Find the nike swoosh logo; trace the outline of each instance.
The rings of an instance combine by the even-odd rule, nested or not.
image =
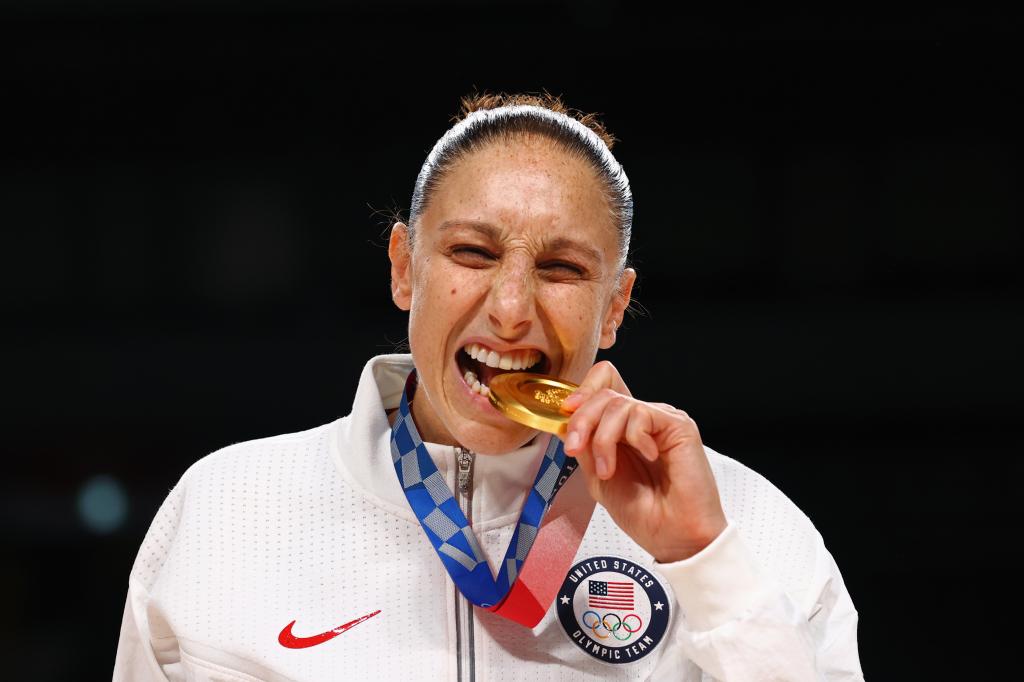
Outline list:
[[[379,614],[382,611],[378,610],[325,632],[307,637],[297,637],[293,635],[292,629],[296,621],[293,621],[283,628],[279,636],[279,643],[286,648],[297,649],[311,647],[328,641],[357,625]]]

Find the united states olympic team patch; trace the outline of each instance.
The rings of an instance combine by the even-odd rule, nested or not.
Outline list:
[[[580,561],[570,569],[556,599],[559,620],[568,636],[582,649],[595,658],[613,664],[631,663],[649,654],[663,639],[669,623],[670,602],[663,587],[655,576],[646,569],[630,561],[618,557],[600,556]]]

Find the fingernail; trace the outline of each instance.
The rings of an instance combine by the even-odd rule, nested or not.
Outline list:
[[[574,450],[578,447],[580,438],[577,432],[573,431],[574,432],[570,432],[566,441],[566,449],[570,450]]]
[[[599,456],[595,455],[595,461],[596,469],[598,476],[602,478],[606,476],[608,472],[608,466],[604,458]]]

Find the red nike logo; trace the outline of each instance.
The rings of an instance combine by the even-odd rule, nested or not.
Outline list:
[[[306,637],[297,637],[292,634],[292,628],[296,621],[289,623],[281,632],[279,636],[279,643],[286,648],[297,649],[311,647],[328,641],[357,625],[375,616],[382,611],[378,610],[364,616],[317,635]]]

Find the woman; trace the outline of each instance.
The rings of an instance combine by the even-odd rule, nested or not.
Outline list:
[[[838,569],[810,521],[766,479],[702,444],[696,424],[678,407],[636,399],[610,362],[593,363],[598,349],[611,347],[628,304],[636,272],[626,266],[633,204],[626,175],[609,150],[613,140],[592,116],[578,117],[553,96],[483,96],[463,100],[463,117],[432,149],[416,182],[409,223],[395,222],[389,242],[392,300],[409,315],[410,354],[373,357],[364,367],[350,415],[309,431],[237,444],[207,456],[190,467],[159,510],[132,571],[114,677],[123,680],[570,679],[862,680],[856,645],[857,616]],[[565,442],[507,419],[488,400],[489,384],[501,373],[527,369],[581,384],[562,406],[570,416]]]

